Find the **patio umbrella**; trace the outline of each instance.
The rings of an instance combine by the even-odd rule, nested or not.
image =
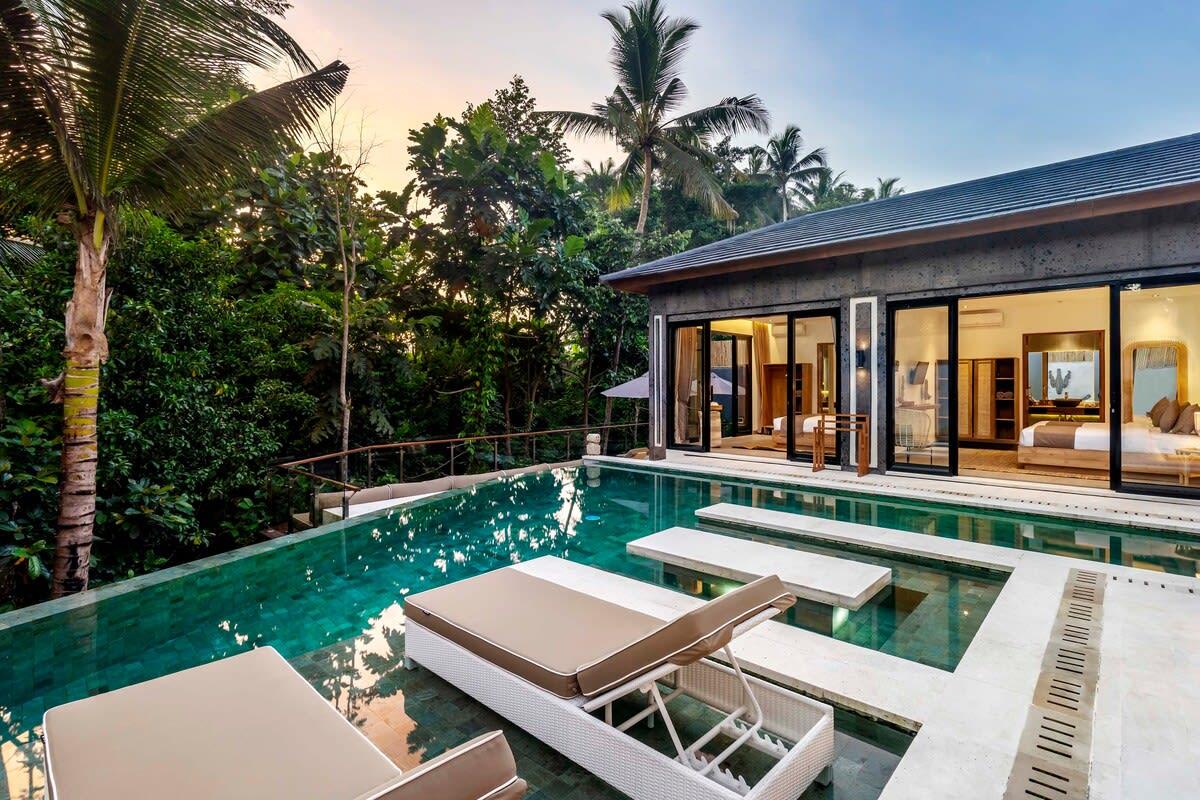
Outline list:
[[[602,390],[601,394],[607,398],[649,399],[649,390],[648,373],[643,373],[642,375],[619,385]],[[713,395],[727,395],[732,394],[732,383],[713,372],[709,374]],[[739,395],[745,395],[745,387],[739,387]]]
[[[638,377],[613,387],[606,389],[601,392],[604,397],[609,398],[649,399],[649,381],[647,372]]]

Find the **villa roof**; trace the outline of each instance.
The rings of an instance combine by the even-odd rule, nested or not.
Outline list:
[[[807,214],[604,276],[602,280],[617,288],[641,292],[653,285],[692,278],[932,242],[1200,200],[1200,133],[1179,137],[868,202]]]

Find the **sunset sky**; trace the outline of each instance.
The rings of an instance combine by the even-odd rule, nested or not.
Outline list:
[[[683,72],[696,105],[732,94],[759,93],[772,113],[774,128],[797,123],[811,146],[826,146],[833,166],[857,184],[896,174],[912,190],[1200,130],[1200,4],[1141,2],[837,2],[833,0],[669,0],[668,12],[692,17],[701,24]],[[596,0],[440,0],[296,0],[286,27],[322,62],[341,57],[353,67],[346,106],[351,115],[366,114],[369,134],[376,142],[369,178],[375,187],[399,188],[407,179],[406,131],[439,113],[458,114],[467,102],[483,100],[516,73],[525,76],[542,108],[583,109],[612,89],[613,79],[607,62],[609,32],[598,12],[621,4]],[[572,143],[577,160],[617,155],[611,142]]]

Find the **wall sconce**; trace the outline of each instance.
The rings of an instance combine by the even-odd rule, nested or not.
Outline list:
[[[867,348],[860,348],[856,350],[856,368],[860,370],[867,370]]]

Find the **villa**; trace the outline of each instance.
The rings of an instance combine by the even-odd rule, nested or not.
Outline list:
[[[94,800],[135,796],[497,800],[534,799],[853,800],[1147,800],[1193,796],[1200,781],[1200,434],[1189,376],[1200,372],[1200,134],[809,215],[606,276],[610,285],[650,295],[649,447],[603,447],[594,428],[380,444],[276,465],[289,487],[306,481],[312,503],[268,541],[0,615],[0,798]],[[338,482],[320,470],[352,454],[367,467]]]
[[[803,216],[605,276],[609,286],[648,294],[651,309],[650,450],[654,460],[694,453],[813,462],[821,416],[830,433],[820,443],[827,461],[858,466],[860,453],[847,420],[870,425],[869,465],[873,470],[929,476],[1014,479],[1149,495],[1200,497],[1199,391],[1187,382],[1200,372],[1200,141],[1197,134]]]

